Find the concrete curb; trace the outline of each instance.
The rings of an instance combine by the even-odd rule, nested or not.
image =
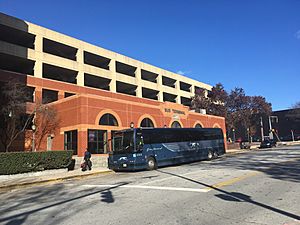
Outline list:
[[[51,178],[42,180],[30,181],[26,182],[7,185],[4,185],[0,186],[0,191],[7,190],[7,189],[12,190],[10,189],[15,189],[23,187],[27,187],[40,184],[44,184],[57,182],[70,179],[82,178],[84,177],[93,176],[101,174],[105,174],[114,173],[114,171],[110,170],[105,170],[103,171],[99,171],[86,174],[82,173],[83,174],[79,174],[62,177]]]

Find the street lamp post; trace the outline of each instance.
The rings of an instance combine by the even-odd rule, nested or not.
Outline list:
[[[250,128],[247,128],[247,136],[248,142],[251,142],[250,137]]]
[[[32,152],[35,152],[36,151],[35,144],[35,138],[36,126],[35,122],[36,116],[36,108],[34,111],[32,122],[32,127],[31,127],[33,132],[32,135]]]
[[[34,153],[35,149],[35,136],[36,126],[34,123],[32,126],[33,135],[32,133],[32,150]]]
[[[236,140],[235,133],[235,129],[234,128],[232,129],[233,133],[233,142],[234,144]]]

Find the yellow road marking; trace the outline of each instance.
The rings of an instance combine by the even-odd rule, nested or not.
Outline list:
[[[251,172],[241,176],[237,177],[224,181],[217,183],[213,185],[210,185],[213,187],[210,187],[204,188],[209,191],[215,189],[215,188],[219,188],[225,186],[227,186],[233,184],[237,182],[245,179],[256,175],[260,173],[261,172],[256,171],[255,172]]]

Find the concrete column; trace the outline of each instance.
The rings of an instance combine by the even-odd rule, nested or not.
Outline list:
[[[163,102],[163,89],[162,80],[162,76],[160,73],[157,78],[157,84],[158,84],[157,86],[159,91],[158,96],[158,101]]]
[[[181,101],[179,93],[180,93],[180,83],[177,79],[175,83],[176,95],[177,95],[176,99],[176,103],[181,104]]]
[[[136,79],[136,84],[138,85],[136,91],[136,96],[142,98],[142,88],[141,81],[142,83],[141,74],[141,69],[139,68],[137,68],[135,73]]]
[[[195,94],[195,85],[192,85],[191,88],[191,95],[194,96]]]
[[[34,46],[35,44],[35,49],[36,61],[34,67],[34,76],[40,78],[42,78],[43,71],[42,70],[43,49],[43,37],[39,34],[36,35]]]
[[[109,66],[109,68],[111,72],[112,78],[110,84],[110,91],[116,93],[116,61],[113,59],[111,59]]]
[[[82,48],[79,48],[77,51],[76,60],[78,63],[78,68],[77,81],[77,85],[82,86],[84,86],[84,67],[83,69],[84,65],[84,52]]]

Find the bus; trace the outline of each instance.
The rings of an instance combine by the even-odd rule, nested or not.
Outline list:
[[[114,132],[112,139],[112,150],[109,154],[108,161],[108,168],[116,171],[125,170],[140,170],[144,169],[153,170],[159,167],[192,162],[206,159],[210,160],[219,156],[225,153],[224,139],[222,130],[219,128],[133,128]]]

